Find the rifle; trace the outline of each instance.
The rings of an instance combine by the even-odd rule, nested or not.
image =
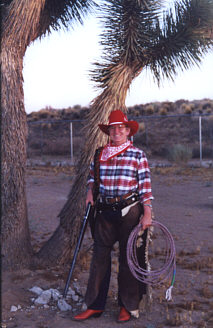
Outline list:
[[[74,268],[77,258],[78,253],[80,249],[81,245],[83,239],[87,224],[89,215],[90,214],[91,206],[92,208],[90,201],[87,206],[83,221],[82,223],[80,232],[77,244],[75,250],[73,258],[70,269],[66,283],[63,294],[63,298],[65,298],[67,294],[68,289],[73,272]]]

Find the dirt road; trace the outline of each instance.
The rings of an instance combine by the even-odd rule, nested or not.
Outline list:
[[[124,325],[127,328],[139,327],[144,328],[184,327],[213,328],[213,246],[212,242],[213,228],[213,169],[156,168],[152,170],[152,181],[154,198],[153,205],[156,220],[166,225],[174,237],[177,255],[177,272],[175,286],[173,290],[173,300],[169,302],[165,301],[165,294],[166,286],[154,288],[152,305],[149,311],[141,311],[139,320],[132,320]],[[116,296],[117,283],[116,278],[117,263],[115,254],[113,262],[113,273],[106,311],[99,319],[91,319],[82,323],[77,323],[71,320],[72,316],[79,311],[82,303],[72,302],[73,310],[66,312],[60,312],[53,301],[47,308],[34,306],[31,299],[34,295],[28,290],[34,286],[39,286],[44,289],[55,288],[62,291],[65,283],[67,272],[58,268],[34,271],[24,270],[3,275],[2,296],[3,305],[2,310],[3,321],[1,327],[8,328],[16,327],[25,328],[45,328],[96,327],[109,328],[120,326],[115,322],[118,312]],[[57,214],[65,202],[72,183],[72,172],[68,170],[60,171],[49,169],[28,169],[27,186],[28,211],[32,241],[35,252],[48,239],[58,224]],[[89,231],[83,246],[85,251],[77,265],[74,276],[79,286],[82,296],[85,291],[88,276],[90,252],[86,251],[92,242]],[[155,257],[162,256],[159,232],[155,230],[150,250]],[[20,306],[16,312],[10,312],[11,305]]]

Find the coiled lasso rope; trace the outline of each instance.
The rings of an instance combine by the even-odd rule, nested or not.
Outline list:
[[[155,270],[151,270],[149,271],[144,269],[139,265],[136,251],[137,251],[137,241],[141,231],[141,224],[138,224],[132,231],[129,237],[127,245],[127,259],[129,267],[134,277],[138,280],[147,284],[152,285],[156,285],[160,284],[171,276],[172,276],[171,284],[169,288],[167,289],[166,294],[166,299],[171,301],[172,297],[171,294],[175,279],[176,270],[176,266],[175,253],[176,255],[174,240],[171,234],[167,228],[163,224],[153,220],[151,225],[160,228],[163,233],[164,238],[166,242],[166,247],[165,262],[163,266],[159,269]]]

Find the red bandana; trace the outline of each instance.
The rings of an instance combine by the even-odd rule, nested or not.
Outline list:
[[[102,151],[100,158],[100,161],[106,161],[120,154],[126,150],[131,144],[131,143],[128,139],[128,141],[119,146],[112,146],[111,144],[107,144]]]

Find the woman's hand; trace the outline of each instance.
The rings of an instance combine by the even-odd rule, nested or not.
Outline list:
[[[140,224],[142,225],[142,229],[144,230],[151,226],[152,224],[152,208],[149,206],[144,205],[143,208],[144,206],[144,213],[140,220]]]
[[[92,190],[90,187],[87,192],[86,199],[86,206],[87,206],[89,202],[90,202],[92,206],[94,205],[93,194]]]

